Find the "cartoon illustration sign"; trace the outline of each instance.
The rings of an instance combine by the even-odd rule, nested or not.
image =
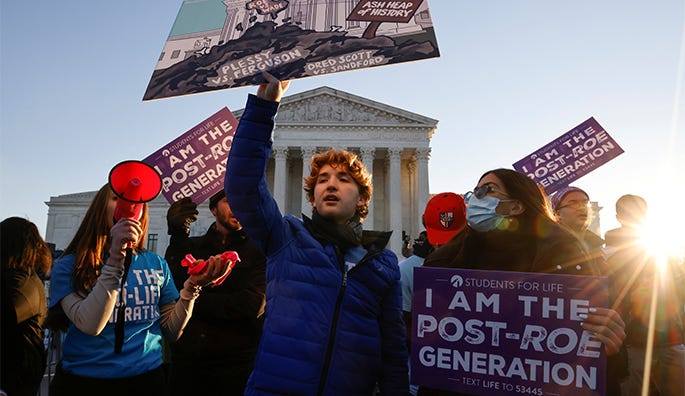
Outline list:
[[[569,185],[576,180],[611,160],[625,151],[616,142],[599,124],[592,116],[587,120],[521,160],[513,164],[514,169],[528,176],[544,187],[546,194],[551,194],[560,189]]]
[[[143,160],[147,164],[155,168],[162,178],[162,193],[169,203],[175,202],[185,197],[190,197],[197,204],[201,203],[223,189],[224,183],[226,161],[232,145],[233,138],[238,122],[228,108],[223,108]]]
[[[582,329],[581,323],[591,307],[606,307],[608,303],[607,278],[595,277],[513,272],[417,267],[414,272],[414,297],[412,311],[411,383],[435,389],[490,396],[521,394],[541,396],[546,395],[604,395],[606,379],[606,353],[603,345],[590,333]]]
[[[309,0],[184,0],[142,100],[149,100],[263,83],[261,71],[268,71],[283,80],[293,79],[438,57],[439,52],[427,1]]]

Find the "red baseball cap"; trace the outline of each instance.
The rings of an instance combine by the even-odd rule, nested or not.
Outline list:
[[[466,223],[466,211],[463,197],[457,194],[450,192],[445,192],[434,195],[428,202],[423,215],[423,220],[428,236],[428,240],[431,245],[441,245],[446,243],[455,235],[465,227]]]

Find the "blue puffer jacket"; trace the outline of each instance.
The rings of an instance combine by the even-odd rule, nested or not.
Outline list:
[[[371,395],[377,382],[384,395],[406,395],[408,391],[407,355],[405,330],[402,319],[400,277],[396,256],[384,247],[388,238],[365,232],[363,244],[369,254],[348,272],[336,247],[327,243],[323,245],[311,235],[301,220],[290,215],[283,217],[268,189],[264,173],[271,153],[273,122],[278,104],[250,95],[232,144],[225,181],[226,195],[234,213],[252,239],[267,255],[266,321],[253,372],[248,382],[246,395]]]

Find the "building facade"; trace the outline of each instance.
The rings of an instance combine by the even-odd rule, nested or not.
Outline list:
[[[394,232],[389,247],[401,258],[402,231],[413,237],[423,230],[421,216],[429,197],[429,175],[430,141],[439,121],[427,117],[328,87],[320,88],[284,97],[277,116],[272,157],[267,168],[267,180],[272,193],[283,213],[311,215],[311,207],[303,190],[303,178],[309,175],[309,160],[313,154],[331,148],[350,150],[358,154],[365,165],[373,174],[373,194],[364,228]],[[95,193],[91,191],[51,197],[47,204],[49,208],[46,241],[54,243],[57,249],[64,249],[75,233]],[[147,248],[163,255],[169,242],[166,221],[168,203],[161,195],[149,203],[150,219]],[[200,217],[191,227],[191,235],[202,235],[214,221],[206,202],[199,206]],[[234,112],[236,118],[241,118],[242,110]]]

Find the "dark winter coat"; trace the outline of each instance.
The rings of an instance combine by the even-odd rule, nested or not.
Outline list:
[[[195,301],[192,315],[180,339],[171,344],[172,362],[208,366],[215,365],[229,365],[252,364],[261,333],[265,300],[265,268],[266,258],[262,253],[242,230],[233,232],[222,242],[223,237],[214,223],[203,236],[187,238],[182,235],[173,235],[165,256],[173,275],[176,286],[180,290],[188,276],[186,267],[181,267],[181,260],[189,253],[197,259],[204,259],[228,251],[236,251],[240,258],[231,273],[221,285],[214,287],[205,287]]]
[[[396,255],[384,247],[388,237],[365,233],[362,242],[369,254],[348,272],[338,247],[315,239],[302,221],[290,215],[283,218],[268,189],[264,173],[271,153],[271,136],[277,104],[250,96],[235,135],[227,166],[225,186],[242,186],[225,191],[230,206],[247,231],[268,257],[266,322],[253,373],[249,381],[245,395],[371,395],[377,382],[386,395],[407,395],[408,389],[407,354],[405,330],[402,319],[400,277]]]
[[[549,223],[543,237],[524,235],[507,231],[496,231],[485,233],[480,233],[468,228],[430,255],[423,264],[427,267],[436,267],[544,273],[575,275],[601,275],[597,260],[594,260],[578,239],[560,226]],[[616,355],[610,357],[608,363],[607,394],[620,395],[619,383],[626,373],[625,348]],[[445,391],[422,388],[418,394],[422,396],[458,396],[462,394]]]
[[[19,270],[2,270],[2,299],[0,303],[2,307],[2,339],[0,347],[1,363],[2,370],[0,388],[10,395],[35,395],[38,389],[46,367],[46,352],[43,340],[43,328],[47,313],[46,295],[43,283],[36,273]]]

